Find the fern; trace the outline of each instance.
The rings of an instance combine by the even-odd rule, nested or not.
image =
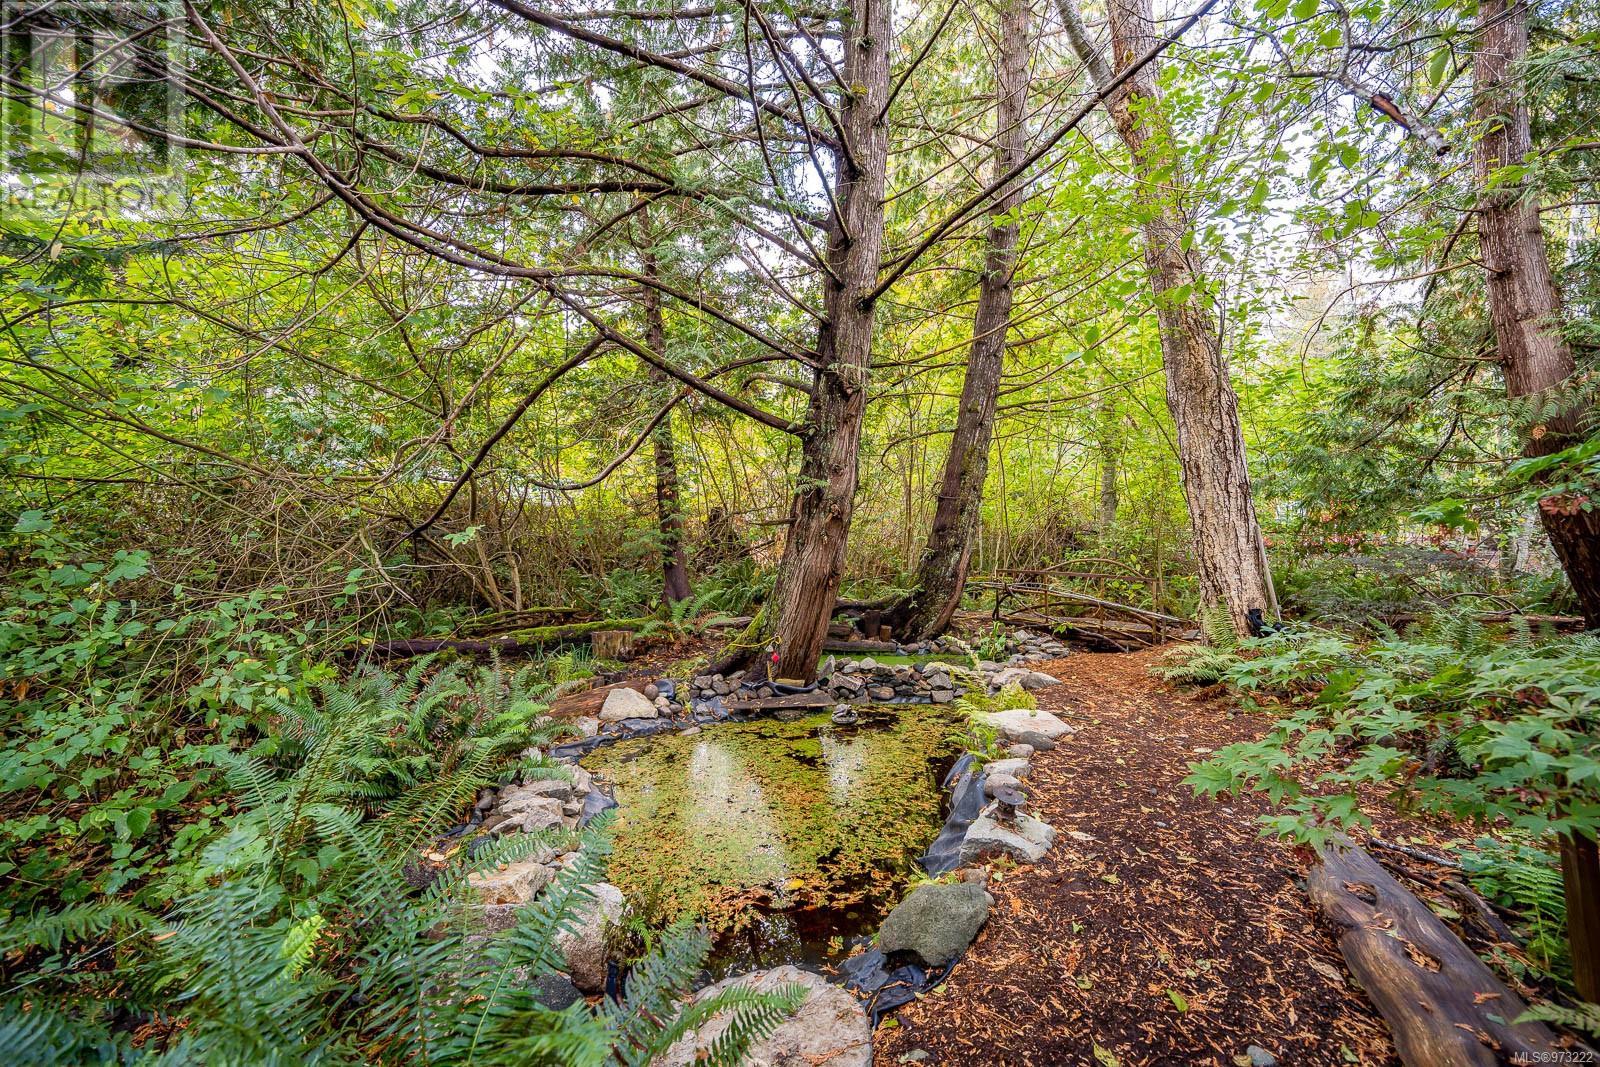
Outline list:
[[[1580,1002],[1571,1007],[1546,1002],[1532,1006],[1512,1022],[1540,1021],[1553,1024],[1600,1038],[1600,1005]]]

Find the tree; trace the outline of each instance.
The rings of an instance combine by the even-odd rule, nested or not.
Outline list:
[[[900,632],[918,639],[936,636],[947,628],[962,596],[978,524],[1013,301],[1013,281],[1017,266],[1018,212],[1024,200],[1024,184],[1004,180],[1023,159],[1026,152],[1031,10],[1026,0],[1008,0],[999,7],[993,176],[1002,189],[990,208],[986,255],[980,281],[971,342],[954,429],[943,468],[932,525],[909,592],[890,612],[891,624]]]
[[[1225,610],[1236,634],[1250,634],[1252,612],[1257,619],[1275,617],[1277,610],[1265,545],[1255,511],[1238,408],[1207,279],[1194,238],[1182,160],[1165,119],[1156,63],[1149,61],[1108,95],[1107,105],[1117,131],[1129,153],[1145,204],[1145,260],[1156,303],[1170,411],[1175,422],[1183,488],[1189,509],[1203,602]],[[1150,0],[1110,0],[1107,9],[1114,69],[1089,38],[1074,0],[1057,0],[1069,42],[1097,86],[1106,91],[1155,41]]]
[[[1530,120],[1521,81],[1528,54],[1528,5],[1520,0],[1483,0],[1479,8],[1479,42],[1474,62],[1477,119],[1484,127],[1474,151],[1474,171],[1481,193],[1478,205],[1478,229],[1485,269],[1488,307],[1494,342],[1509,397],[1543,400],[1537,409],[1544,413],[1527,435],[1523,454],[1532,458],[1552,455],[1581,441],[1589,411],[1569,399],[1577,366],[1571,349],[1558,332],[1559,299],[1553,281],[1536,198],[1524,194],[1515,175],[1532,153]],[[1594,840],[1571,832],[1561,836],[1575,981],[1581,996],[1600,1003],[1600,858]],[[1547,498],[1540,507],[1541,520],[1581,604],[1589,628],[1600,627],[1600,511]]]

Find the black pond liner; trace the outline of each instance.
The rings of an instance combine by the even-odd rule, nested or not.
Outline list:
[[[909,960],[903,961],[876,948],[846,960],[840,966],[844,987],[865,997],[873,1028],[877,1028],[888,1013],[912,1001],[923,992],[944,981],[966,950],[939,968],[930,968]],[[979,815],[984,805],[983,784],[984,775],[972,753],[964,753],[945,776],[943,787],[951,793],[950,810],[940,834],[916,863],[932,876],[942,875],[958,867],[961,843],[970,825]]]

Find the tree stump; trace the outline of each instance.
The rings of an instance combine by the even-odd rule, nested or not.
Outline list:
[[[591,650],[594,658],[602,660],[624,660],[630,658],[633,652],[633,632],[628,630],[598,630],[591,634]]]

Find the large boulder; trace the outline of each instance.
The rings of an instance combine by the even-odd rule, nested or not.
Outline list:
[[[971,863],[992,855],[1008,855],[1020,862],[1033,863],[1041,860],[1055,840],[1055,831],[1047,824],[1028,815],[1018,814],[1013,825],[1007,826],[998,821],[987,811],[970,825],[963,839],[959,857],[961,864]]]
[[[939,967],[956,958],[975,937],[987,918],[991,899],[981,884],[962,882],[954,884],[929,884],[917,887],[890,913],[881,926],[878,937],[879,947],[885,952],[909,951],[929,967]]]
[[[598,717],[601,722],[615,722],[633,718],[652,719],[658,717],[658,709],[654,702],[638,691],[626,688],[620,688],[609,691],[602,706]]]
[[[1048,711],[1036,709],[1018,708],[984,714],[984,720],[1011,743],[1022,741],[1025,734],[1033,734],[1052,740],[1073,732],[1073,728]]]
[[[620,923],[625,911],[625,901],[621,891],[608,883],[598,883],[588,886],[592,898],[577,905],[574,910],[576,922],[571,930],[558,935],[556,945],[574,986],[585,992],[598,993],[604,991],[607,968],[607,947],[610,929]]]
[[[468,875],[467,883],[484,905],[520,905],[527,902],[555,877],[553,869],[536,858],[527,858],[514,862],[500,865],[493,869]]]
[[[740,1061],[744,1067],[872,1067],[872,1028],[864,1009],[847,991],[826,981],[822,976],[788,964],[766,971],[725,979],[700,991],[695,998],[699,1002],[737,984],[757,992],[774,993],[785,985],[800,984],[806,989],[806,998],[796,1013],[764,1039],[753,1044]],[[725,1012],[714,1015],[696,1031],[691,1031],[653,1061],[652,1067],[694,1067],[729,1026],[732,1014]]]

